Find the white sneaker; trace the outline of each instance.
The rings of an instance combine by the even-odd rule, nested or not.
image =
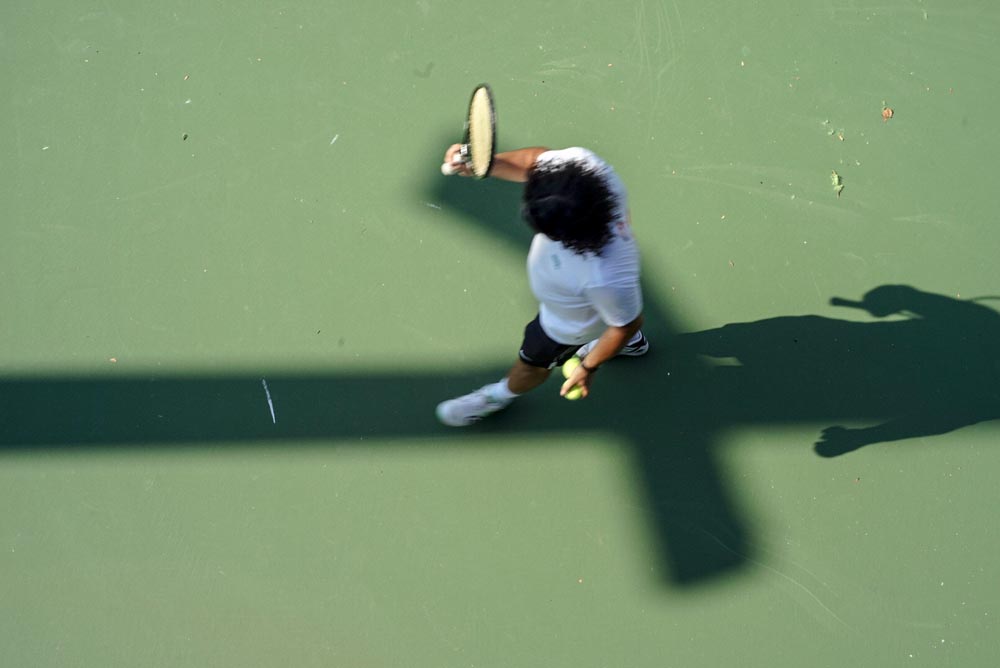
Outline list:
[[[471,425],[483,418],[508,406],[512,400],[502,400],[492,397],[488,392],[488,385],[466,395],[440,403],[436,408],[436,414],[439,420],[445,425],[458,427]]]
[[[650,346],[648,341],[644,335],[640,332],[639,334],[640,338],[636,343],[624,346],[620,352],[616,355],[620,356],[627,356],[636,357],[641,356],[647,353]],[[597,342],[596,339],[581,347],[575,355],[583,360]]]

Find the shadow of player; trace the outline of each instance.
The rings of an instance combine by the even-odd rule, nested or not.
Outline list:
[[[839,420],[876,421],[875,425],[859,427],[831,426],[824,429],[814,449],[820,456],[835,457],[871,444],[946,433],[959,428],[1000,417],[1000,314],[975,300],[956,299],[902,285],[885,285],[869,291],[859,302],[834,297],[830,304],[864,311],[881,321],[860,322],[813,316],[784,316],[678,336],[682,349],[717,359],[707,392],[722,408],[722,419],[737,425]]]

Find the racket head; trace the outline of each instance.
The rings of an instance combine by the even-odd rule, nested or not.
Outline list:
[[[482,83],[475,88],[470,99],[468,117],[465,130],[465,144],[467,148],[467,165],[473,176],[480,179],[487,178],[492,168],[495,154],[496,136],[496,117],[493,93],[489,85]]]

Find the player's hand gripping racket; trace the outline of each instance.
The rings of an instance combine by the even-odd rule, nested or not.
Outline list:
[[[456,174],[464,165],[474,177],[481,179],[489,175],[493,163],[495,152],[496,128],[495,108],[492,91],[487,84],[481,84],[474,89],[469,105],[468,117],[464,127],[464,136],[460,151],[454,154],[452,162],[444,162],[441,167],[442,173],[446,175]]]

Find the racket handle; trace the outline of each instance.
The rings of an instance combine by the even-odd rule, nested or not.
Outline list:
[[[452,162],[444,162],[441,166],[441,173],[447,176],[453,175],[458,172],[458,168],[467,162],[469,149],[467,144],[463,144],[458,152],[454,153],[452,160]]]

